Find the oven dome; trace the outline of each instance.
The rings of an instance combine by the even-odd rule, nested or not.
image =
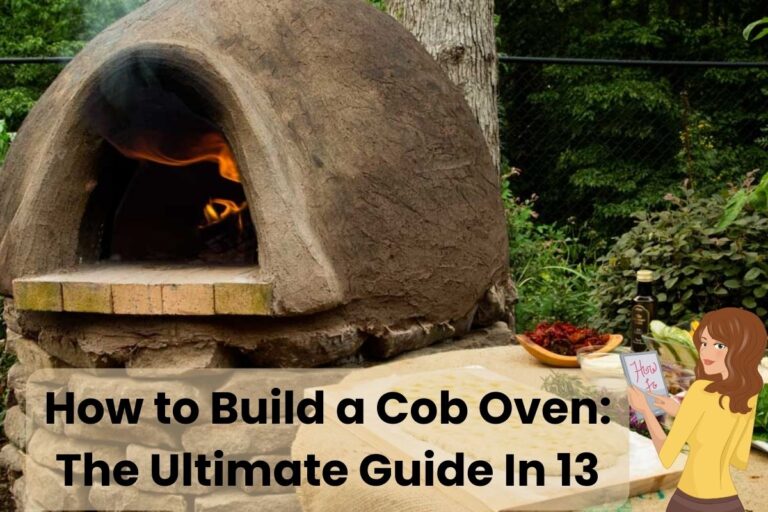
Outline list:
[[[393,19],[359,0],[227,0],[153,0],[100,34],[67,66],[32,111],[17,135],[0,176],[0,292],[12,294],[14,280],[76,269],[85,262],[80,241],[88,220],[88,204],[99,181],[99,152],[104,140],[90,128],[88,102],[110,76],[139,61],[162,67],[192,94],[205,99],[204,113],[224,134],[238,163],[244,191],[258,238],[258,282],[269,288],[266,316],[307,315],[342,307],[350,323],[392,325],[405,318],[437,322],[466,318],[488,291],[506,278],[507,239],[497,174],[479,128],[462,95],[418,42]]]

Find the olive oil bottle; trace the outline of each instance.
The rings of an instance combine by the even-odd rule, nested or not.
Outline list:
[[[642,337],[648,334],[650,329],[650,323],[654,318],[657,301],[653,295],[653,283],[654,279],[652,270],[641,270],[637,272],[637,294],[634,298],[631,313],[631,325],[630,342],[633,351],[638,352],[647,350],[647,347]]]

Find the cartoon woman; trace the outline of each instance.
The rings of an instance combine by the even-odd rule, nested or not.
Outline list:
[[[654,404],[676,418],[667,436],[651,410],[644,393],[637,386],[629,389],[629,404],[643,415],[662,464],[667,468],[672,465],[686,442],[689,446],[689,455],[676,491],[669,502],[666,512],[744,512],[743,507],[731,478],[729,466],[746,469],[755,419],[757,396],[764,384],[757,368],[765,351],[768,338],[764,324],[755,314],[738,308],[726,308],[705,314],[694,334],[694,343],[699,352],[699,358],[695,370],[696,379],[679,405],[672,397],[654,397]]]

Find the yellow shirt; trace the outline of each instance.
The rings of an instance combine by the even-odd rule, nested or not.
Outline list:
[[[747,465],[756,413],[757,394],[747,401],[751,411],[744,414],[730,412],[729,397],[722,397],[722,408],[719,403],[720,393],[713,393],[703,390],[712,381],[700,379],[694,382],[685,396],[669,433],[658,455],[664,467],[669,468],[674,462],[686,441],[690,450],[678,487],[682,491],[693,497],[707,499],[733,496],[737,494],[731,478],[729,465],[744,470]]]

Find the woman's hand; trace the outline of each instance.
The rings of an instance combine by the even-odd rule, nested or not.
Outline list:
[[[639,388],[635,386],[629,386],[628,395],[629,405],[636,411],[642,414],[657,453],[660,454],[667,436],[656,417],[651,410],[646,398],[646,394]]]
[[[648,402],[647,402],[645,393],[636,386],[630,386],[628,391],[628,395],[629,405],[635,410],[641,413],[645,416],[650,413],[650,408]]]
[[[672,397],[668,396],[656,396],[654,400],[654,405],[660,408],[667,414],[673,417],[676,416],[680,408],[680,404],[677,400]]]

